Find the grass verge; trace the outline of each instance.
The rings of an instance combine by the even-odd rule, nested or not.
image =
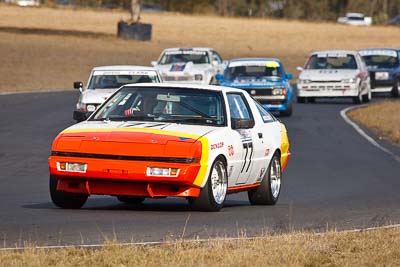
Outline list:
[[[356,109],[350,111],[348,114],[351,119],[364,126],[372,130],[379,138],[383,138],[390,141],[395,144],[400,146],[400,100],[394,100],[390,101],[384,101]]]
[[[75,80],[85,81],[94,66],[118,64],[149,65],[151,60],[156,60],[163,49],[169,47],[177,47],[203,46],[214,47],[226,59],[238,57],[276,57],[282,59],[287,71],[297,74],[295,67],[303,65],[311,51],[325,49],[358,49],[368,47],[395,47],[400,41],[399,28],[395,27],[374,26],[370,27],[354,27],[329,23],[313,23],[297,21],[262,19],[234,18],[225,18],[213,16],[192,16],[173,13],[142,13],[142,21],[153,25],[152,42],[127,41],[115,39],[117,23],[120,19],[130,17],[128,12],[104,10],[36,8],[22,8],[0,4],[0,56],[2,60],[0,66],[0,91],[36,90],[41,89],[70,88]]]
[[[22,251],[14,251],[0,252],[0,266],[135,266],[283,266],[400,266],[400,228],[392,228],[361,232],[331,232],[320,235],[309,233],[300,233],[271,236],[252,240],[224,241],[223,239],[201,243],[176,242],[158,246],[121,246],[116,243],[109,243],[100,249],[90,249],[74,248],[47,250],[30,248]]]

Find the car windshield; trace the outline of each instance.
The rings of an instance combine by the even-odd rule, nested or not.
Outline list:
[[[144,73],[136,72],[128,72],[124,73],[122,72],[117,72],[113,73],[112,71],[108,72],[95,71],[92,75],[88,85],[88,89],[108,89],[119,88],[125,84],[138,83],[154,83],[159,82],[156,72],[142,72]]]
[[[121,89],[108,100],[101,107],[90,120],[130,121],[149,121],[170,122],[186,124],[195,124],[219,126],[224,126],[226,123],[222,93],[209,90],[170,88],[132,87],[127,87]]]
[[[397,57],[395,57],[387,55],[367,55],[362,57],[365,63],[368,67],[379,68],[394,68],[400,65]]]
[[[354,56],[350,54],[319,54],[315,55],[312,55],[308,61],[305,67],[305,69],[357,69],[357,66],[356,61]]]
[[[183,63],[193,62],[193,64],[210,64],[210,59],[209,61],[208,53],[205,51],[198,51],[191,50],[187,51],[169,51],[164,53],[160,60],[159,64],[164,65],[168,64]]]
[[[269,64],[265,63],[266,64],[248,65],[241,65],[231,64],[227,69],[225,75],[227,79],[233,79],[243,77],[250,78],[248,77],[255,78],[277,78],[282,77],[282,72],[278,62],[274,62]]]

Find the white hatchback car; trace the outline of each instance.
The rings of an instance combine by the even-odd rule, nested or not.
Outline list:
[[[368,102],[371,98],[370,78],[368,70],[361,57],[357,51],[352,51],[337,50],[333,51],[319,51],[311,54],[304,68],[298,67],[298,70],[301,71],[297,84],[297,99],[299,103],[303,103],[307,100],[312,103],[318,97],[341,97],[339,98],[347,97],[352,98],[354,103]]]
[[[215,50],[211,48],[169,48],[164,50],[158,60],[150,63],[157,69],[158,69],[163,78],[164,82],[176,82],[206,85],[216,83],[215,75],[219,73],[223,73],[226,64]]]
[[[84,87],[82,82],[74,82],[74,88],[80,90],[81,94],[76,105],[76,109],[73,114],[73,119],[79,122],[87,119],[97,108],[101,104],[111,96],[115,91],[125,84],[142,83],[159,83],[163,81],[157,70],[151,67],[135,66],[117,66],[108,66],[96,67],[92,70],[86,87]]]

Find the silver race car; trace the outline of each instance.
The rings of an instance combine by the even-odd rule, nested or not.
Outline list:
[[[164,82],[179,82],[204,85],[208,84],[212,84],[216,82],[215,75],[219,73],[222,73],[226,64],[215,50],[211,48],[170,48],[164,50],[158,60],[150,63],[161,73]]]
[[[318,97],[343,97],[352,98],[354,103],[368,102],[371,98],[370,78],[368,70],[358,52],[354,51],[348,51],[339,50],[335,51],[320,51],[312,53],[304,68],[298,67],[298,70],[301,71],[297,84],[297,99],[299,103],[303,103],[307,100],[312,103]]]
[[[139,66],[108,66],[96,67],[92,70],[88,80],[87,86],[85,88],[82,82],[74,82],[74,88],[79,90],[81,94],[76,105],[76,109],[73,114],[73,119],[79,122],[85,120],[106,100],[122,86],[126,84],[141,83],[158,83],[162,82],[161,77],[155,68]]]

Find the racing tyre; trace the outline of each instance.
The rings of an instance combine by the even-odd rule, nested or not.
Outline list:
[[[305,103],[306,100],[305,97],[299,97],[298,95],[297,100],[297,102],[300,103]]]
[[[128,204],[141,204],[145,199],[145,197],[137,196],[117,196],[117,199],[121,202]]]
[[[356,104],[361,104],[363,99],[360,91],[358,95],[358,96],[353,97],[352,100],[353,98],[353,103]]]
[[[58,179],[56,176],[50,175],[50,180],[49,184],[50,188],[50,194],[52,202],[57,206],[61,208],[70,209],[78,209],[82,207],[88,199],[88,195],[86,194],[71,193],[67,192],[59,191],[57,189]]]
[[[192,209],[202,211],[219,211],[223,206],[227,193],[227,177],[226,164],[221,159],[217,159],[213,164],[207,182],[200,192],[200,196],[196,198],[190,198],[189,201]]]
[[[370,102],[372,98],[372,94],[370,89],[368,92],[368,93],[362,96],[362,99],[364,103]]]
[[[279,115],[280,114],[282,116],[288,117],[292,115],[293,108],[292,103],[290,103],[285,111],[280,111]]]
[[[281,171],[280,158],[278,153],[275,153],[271,161],[265,176],[264,177],[260,186],[252,190],[248,191],[248,196],[249,200],[252,205],[274,205],[276,204],[280,194],[281,188],[282,175]]]
[[[391,94],[392,97],[399,97],[400,91],[399,84],[399,80],[397,80],[392,89]]]

